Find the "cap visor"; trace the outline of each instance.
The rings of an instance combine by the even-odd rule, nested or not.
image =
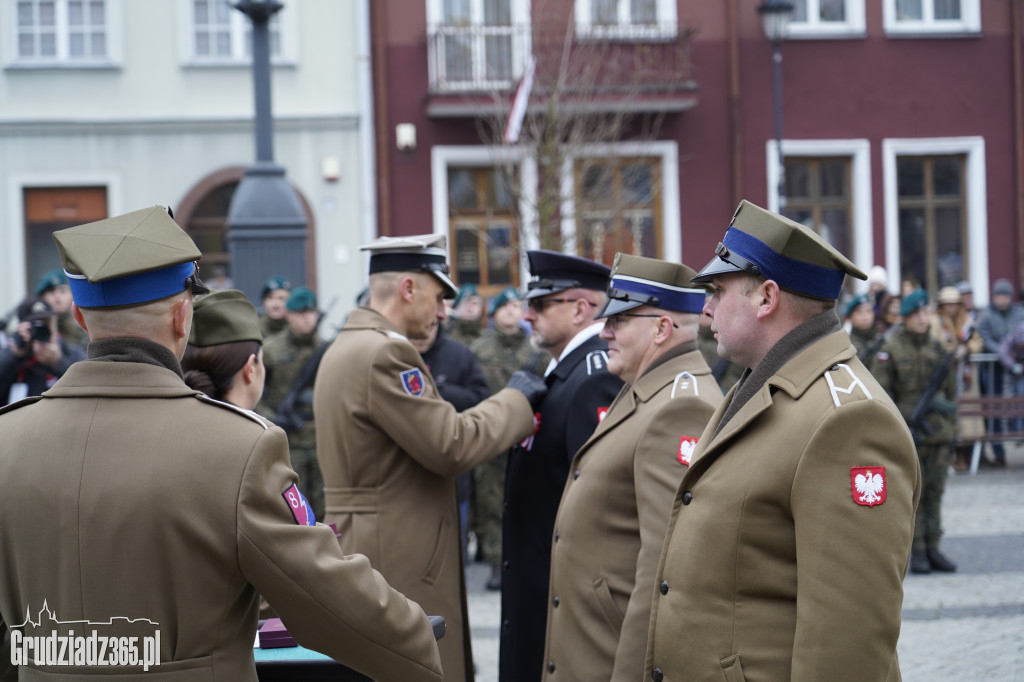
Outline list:
[[[744,272],[742,268],[736,266],[723,260],[716,255],[695,277],[691,279],[691,283],[700,284],[706,284],[710,283],[712,277],[717,275]]]
[[[566,288],[553,287],[555,288],[547,287],[536,287],[538,288],[529,289],[524,296],[522,300],[528,300],[545,296],[561,292],[567,290]]]
[[[194,295],[207,294],[211,291],[207,285],[199,278],[198,272],[196,272],[191,286],[191,290]]]
[[[453,299],[457,296],[458,289],[452,280],[444,273],[438,270],[431,270],[430,272],[438,279],[446,290],[444,298],[449,299]]]
[[[644,303],[633,301],[625,301],[618,299],[608,298],[603,306],[594,318],[599,319],[608,317],[641,307]]]

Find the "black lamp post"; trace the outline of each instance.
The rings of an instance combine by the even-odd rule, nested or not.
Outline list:
[[[307,219],[299,198],[285,177],[285,169],[273,162],[273,124],[271,110],[269,23],[271,17],[284,6],[276,0],[239,0],[231,5],[247,16],[252,22],[253,81],[254,85],[256,162],[248,167],[232,198],[227,219],[229,251],[234,285],[254,301],[258,302],[263,283],[269,275],[281,275],[300,285],[306,282],[305,251]]]
[[[781,45],[788,34],[789,24],[794,12],[794,5],[787,0],[766,0],[756,9],[761,17],[764,34],[773,45],[773,94],[775,135],[777,151],[778,179],[777,188],[780,212],[784,208],[787,194],[786,189],[784,159],[782,147],[782,112],[781,67],[782,62]]]

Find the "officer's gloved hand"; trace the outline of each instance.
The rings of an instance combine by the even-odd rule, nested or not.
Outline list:
[[[543,379],[529,372],[519,370],[512,374],[505,387],[518,390],[524,394],[530,403],[531,407],[536,410],[547,391],[547,386]]]

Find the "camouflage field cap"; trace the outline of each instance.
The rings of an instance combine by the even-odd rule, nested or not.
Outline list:
[[[200,296],[195,299],[192,325],[188,343],[199,348],[240,341],[255,341],[262,343],[262,335],[255,307],[241,291],[229,289]]]
[[[445,298],[455,298],[458,289],[449,277],[445,234],[429,234],[424,235],[401,237],[382,237],[371,243],[361,246],[360,250],[371,252],[369,274],[392,271],[403,272],[428,272],[437,278],[445,290]]]
[[[706,289],[692,286],[690,282],[697,275],[693,269],[683,264],[617,252],[613,265],[606,303],[595,317],[600,318],[611,316],[646,305],[666,310],[699,314],[703,308],[706,296]]]
[[[582,288],[603,291],[607,288],[611,269],[603,264],[571,254],[546,250],[532,250],[527,252],[531,280],[527,285],[526,299],[532,299],[574,288]]]
[[[163,206],[156,206],[59,231],[53,234],[75,303],[82,308],[99,308],[132,305],[155,301],[189,289],[195,294],[209,293],[208,289],[199,278],[198,262],[202,255],[191,239],[173,220]]]
[[[782,289],[804,296],[821,300],[836,300],[841,293],[846,274],[865,281],[868,276],[842,254],[813,231],[796,222],[743,200],[735,211],[731,224],[715,251],[716,255],[698,274],[693,281],[700,284],[709,283],[715,275],[744,272],[774,280]]]

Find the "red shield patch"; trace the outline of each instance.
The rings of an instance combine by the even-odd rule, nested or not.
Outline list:
[[[681,465],[689,466],[691,462],[693,453],[698,442],[699,438],[690,436],[682,435],[680,441],[677,453],[677,460]]]
[[[885,468],[881,466],[875,467],[851,467],[851,489],[853,500],[856,504],[864,506],[872,506],[879,505],[885,502],[887,494],[887,484],[885,474]]]
[[[609,410],[609,407],[597,407],[597,417],[599,424],[605,418]]]

